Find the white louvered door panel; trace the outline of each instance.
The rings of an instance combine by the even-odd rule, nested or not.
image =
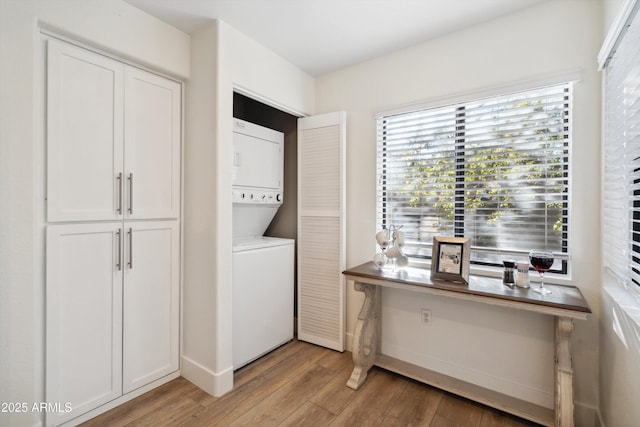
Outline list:
[[[303,118],[298,121],[298,339],[340,351],[344,351],[345,283],[342,273],[345,267],[345,169],[346,113],[341,112]]]

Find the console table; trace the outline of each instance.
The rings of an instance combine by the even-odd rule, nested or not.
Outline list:
[[[573,286],[545,284],[553,293],[544,297],[530,289],[512,288],[503,285],[500,279],[472,275],[468,285],[430,279],[430,270],[418,268],[407,268],[395,272],[378,269],[372,261],[342,272],[346,278],[354,281],[355,290],[364,293],[365,297],[357,322],[353,338],[353,354],[354,368],[347,385],[356,390],[363,384],[371,367],[375,365],[425,383],[546,426],[572,427],[574,423],[573,414],[573,375],[570,343],[574,319],[586,320],[591,311],[579,289]],[[381,317],[380,287],[394,288],[506,307],[521,309],[554,316],[555,320],[555,406],[553,410],[454,378],[381,354],[380,349]]]

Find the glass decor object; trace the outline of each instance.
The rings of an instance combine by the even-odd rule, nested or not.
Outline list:
[[[389,268],[393,271],[407,267],[409,263],[408,257],[404,255],[401,248],[404,246],[405,238],[404,233],[400,230],[402,226],[389,225],[391,226],[376,233],[376,240],[381,250],[374,255],[374,264],[380,269]]]
[[[553,253],[546,251],[532,250],[529,254],[530,262],[534,269],[539,273],[540,277],[540,284],[538,288],[532,289],[542,295],[546,295],[552,292],[544,287],[544,273],[548,271],[553,264],[554,260]]]

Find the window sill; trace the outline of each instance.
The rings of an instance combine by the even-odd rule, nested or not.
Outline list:
[[[605,272],[603,280],[603,287],[602,289],[615,304],[614,311],[624,315],[625,319],[634,324],[636,329],[640,329],[640,288],[636,289],[636,287],[628,285],[611,274]]]

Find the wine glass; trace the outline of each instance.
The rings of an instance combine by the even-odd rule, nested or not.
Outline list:
[[[544,287],[543,283],[544,277],[544,273],[550,269],[553,264],[554,260],[552,252],[533,250],[529,254],[530,262],[534,269],[539,272],[540,278],[540,287],[532,289],[542,295],[552,294],[552,292]]]

